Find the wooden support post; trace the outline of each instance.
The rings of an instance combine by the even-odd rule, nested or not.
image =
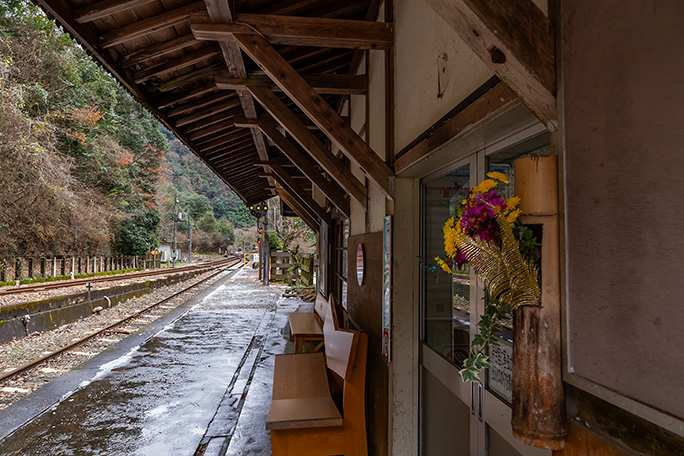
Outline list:
[[[6,282],[6,259],[2,258],[4,259],[0,260],[0,282]]]
[[[57,275],[57,258],[58,257],[54,256],[52,258],[52,277],[56,277]]]
[[[40,259],[40,273],[42,278],[45,278],[46,274],[46,258],[42,257]]]
[[[19,281],[21,280],[22,270],[23,269],[22,262],[20,257],[16,257],[15,260],[14,275],[14,279],[15,281]]]
[[[557,160],[556,156],[542,157],[527,157],[515,161],[515,194],[521,198],[522,224],[542,225],[541,279],[542,307],[522,307],[514,311],[513,376],[512,427],[514,436],[529,445],[544,449],[558,450],[563,448],[567,432],[565,401],[562,379],[560,281]]]
[[[64,276],[66,275],[66,258],[65,256],[61,256],[61,275]]]
[[[33,279],[34,275],[33,272],[34,262],[33,258],[29,258],[27,261],[27,274],[29,278]]]

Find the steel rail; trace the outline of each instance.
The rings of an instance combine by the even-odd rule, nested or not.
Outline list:
[[[111,275],[64,281],[41,283],[17,288],[5,289],[0,289],[0,296],[4,296],[24,293],[28,293],[53,289],[64,288],[81,285],[89,283],[98,283],[126,279],[150,277],[158,275],[166,275],[202,269],[217,267],[240,257],[236,257],[201,264],[170,269],[148,271],[124,274]]]
[[[0,382],[6,380],[30,369],[46,361],[70,350],[103,333],[123,324],[160,305],[199,285],[224,272],[224,268],[194,284],[137,312],[102,329],[76,341],[51,353],[7,373],[0,376]],[[239,263],[241,259],[237,258],[231,265],[225,267],[229,267]]]

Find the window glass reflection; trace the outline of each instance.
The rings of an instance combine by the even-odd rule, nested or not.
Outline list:
[[[455,208],[467,195],[470,189],[470,166],[464,166],[445,176],[426,182],[423,187],[424,223],[423,229],[424,235],[423,255],[424,261],[424,288],[425,292],[424,309],[424,342],[429,346],[460,368],[468,354],[470,317],[470,286],[471,276],[469,268],[450,274],[434,266],[434,257],[444,257],[444,241],[442,227],[447,220],[454,215]]]

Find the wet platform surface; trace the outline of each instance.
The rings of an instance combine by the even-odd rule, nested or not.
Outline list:
[[[287,325],[287,313],[302,307],[301,301],[280,298],[284,288],[275,286],[265,287],[258,284],[255,270],[241,269],[134,336],[130,337],[54,382],[44,387],[0,413],[0,455],[207,455],[270,455],[270,439],[264,421],[270,403],[274,354],[284,353],[288,344],[283,332]]]

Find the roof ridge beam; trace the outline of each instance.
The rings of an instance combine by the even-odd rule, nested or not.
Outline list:
[[[368,77],[364,75],[340,74],[300,74],[318,93],[340,95],[366,95],[368,91]],[[232,78],[224,73],[215,76],[215,84],[219,89],[228,90],[234,90],[243,89],[249,86],[261,86],[268,87],[275,91],[281,91],[279,87],[266,75],[251,75],[245,78]]]
[[[258,35],[265,36],[271,44],[339,48],[368,49],[388,50],[393,42],[393,24],[381,22],[353,20],[253,14],[239,13],[233,23],[210,21],[208,15],[203,13],[192,14],[191,29],[196,39],[217,41],[230,40],[232,34]]]

